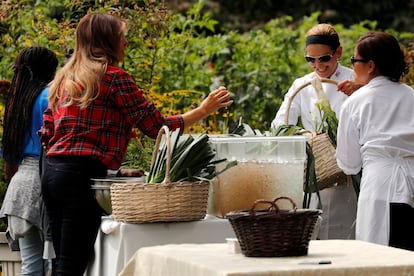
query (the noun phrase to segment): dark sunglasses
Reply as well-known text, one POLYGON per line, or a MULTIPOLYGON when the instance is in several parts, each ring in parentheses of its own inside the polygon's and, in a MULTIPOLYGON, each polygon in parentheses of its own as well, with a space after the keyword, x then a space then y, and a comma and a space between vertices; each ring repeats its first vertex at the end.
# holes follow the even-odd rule
POLYGON ((332 59, 333 55, 325 55, 317 57, 305 56, 306 61, 311 63, 315 63, 316 59, 320 62, 328 62, 332 59))
POLYGON ((369 61, 368 59, 356 59, 353 55, 350 59, 350 60, 352 64, 352 65, 357 62, 361 62, 365 63, 369 61))

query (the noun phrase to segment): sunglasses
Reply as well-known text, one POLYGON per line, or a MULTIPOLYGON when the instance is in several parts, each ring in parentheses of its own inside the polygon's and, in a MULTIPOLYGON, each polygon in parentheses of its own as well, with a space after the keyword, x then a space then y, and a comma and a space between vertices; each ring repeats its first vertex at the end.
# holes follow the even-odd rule
POLYGON ((353 55, 350 59, 350 60, 353 66, 354 64, 354 63, 358 62, 362 62, 365 63, 370 61, 367 59, 356 59, 353 55))
POLYGON ((332 59, 333 55, 325 55, 317 57, 305 56, 306 61, 310 63, 315 63, 316 60, 318 60, 318 61, 323 63, 324 62, 328 62, 332 59))

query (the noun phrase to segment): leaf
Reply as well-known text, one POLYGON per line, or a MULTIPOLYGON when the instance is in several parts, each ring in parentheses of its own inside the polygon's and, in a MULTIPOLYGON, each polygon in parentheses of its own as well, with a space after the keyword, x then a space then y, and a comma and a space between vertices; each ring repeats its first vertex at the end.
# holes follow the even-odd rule
MULTIPOLYGON (((216 155, 215 150, 211 143, 207 134, 198 135, 195 139, 192 135, 181 136, 179 131, 175 131, 171 133, 170 142, 172 146, 171 152, 170 181, 174 182, 186 180, 205 179, 211 179, 218 174, 216 171, 216 163, 224 162, 228 159, 214 160, 216 155)), ((151 166, 150 172, 147 178, 147 182, 152 183, 161 183, 165 177, 166 169, 166 160, 167 148, 165 143, 166 139, 165 139, 164 143, 160 143, 160 147, 156 154, 155 162, 151 166)), ((232 162, 226 168, 236 165, 238 163, 232 162)))

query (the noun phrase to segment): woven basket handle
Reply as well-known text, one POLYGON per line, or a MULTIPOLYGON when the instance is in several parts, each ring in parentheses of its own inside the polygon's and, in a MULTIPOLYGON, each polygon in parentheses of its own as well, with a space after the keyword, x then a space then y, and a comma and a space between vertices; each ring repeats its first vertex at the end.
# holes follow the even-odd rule
POLYGON ((171 149, 170 136, 170 132, 168 127, 164 125, 165 126, 162 126, 158 133, 156 140, 156 141, 152 155, 151 162, 151 167, 152 167, 156 159, 157 154, 159 149, 160 142, 163 135, 165 132, 167 151, 167 153, 166 158, 167 156, 166 165, 166 172, 165 177, 162 183, 170 183, 170 176, 171 156, 171 149))
POLYGON ((255 211, 255 207, 259 204, 262 203, 271 205, 268 208, 268 212, 279 212, 279 208, 278 207, 275 203, 274 201, 265 200, 263 199, 258 199, 260 200, 255 200, 255 201, 250 210, 250 214, 251 216, 255 216, 256 215, 255 211))
MULTIPOLYGON (((312 81, 308 81, 297 88, 292 94, 289 98, 287 104, 285 119, 285 124, 288 124, 288 120, 289 116, 290 108, 294 98, 301 90, 311 84, 312 84, 312 81)), ((331 83, 329 84, 337 85, 337 81, 329 79, 324 78, 320 78, 320 81, 322 82, 331 83)))
POLYGON ((297 207, 294 201, 289 197, 285 196, 281 196, 276 198, 272 201, 261 199, 255 201, 250 210, 250 214, 251 216, 255 216, 256 215, 255 210, 256 205, 262 203, 269 204, 268 212, 274 212, 278 213, 280 210, 280 209, 277 204, 277 201, 282 200, 289 200, 292 205, 292 211, 293 209, 296 213, 297 207))
POLYGON ((273 200, 274 205, 278 207, 277 205, 277 201, 285 199, 283 200, 286 200, 290 201, 290 202, 292 205, 292 209, 296 211, 297 207, 294 201, 289 197, 285 196, 280 196, 282 197, 279 197, 273 200))

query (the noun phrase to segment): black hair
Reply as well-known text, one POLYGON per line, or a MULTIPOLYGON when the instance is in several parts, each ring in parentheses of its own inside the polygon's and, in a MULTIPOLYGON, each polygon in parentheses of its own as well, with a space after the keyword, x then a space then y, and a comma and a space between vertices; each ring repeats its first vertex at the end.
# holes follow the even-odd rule
POLYGON ((45 47, 34 46, 23 49, 16 58, 14 66, 14 74, 8 94, 5 108, 2 143, 3 149, 3 156, 7 161, 15 163, 19 162, 22 157, 25 135, 31 124, 31 119, 33 104, 35 100, 40 93, 48 84, 53 79, 58 63, 57 57, 52 51, 45 47))
POLYGON ((396 38, 393 36, 384 32, 369 32, 357 40, 357 50, 361 58, 374 61, 377 68, 380 74, 389 78, 391 81, 398 82, 404 74, 408 73, 408 69, 404 54, 396 38))
POLYGON ((310 35, 306 37, 306 46, 310 45, 311 44, 322 44, 330 46, 334 51, 340 46, 339 37, 336 33, 335 35, 329 34, 320 34, 316 35, 310 35))

